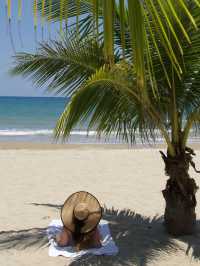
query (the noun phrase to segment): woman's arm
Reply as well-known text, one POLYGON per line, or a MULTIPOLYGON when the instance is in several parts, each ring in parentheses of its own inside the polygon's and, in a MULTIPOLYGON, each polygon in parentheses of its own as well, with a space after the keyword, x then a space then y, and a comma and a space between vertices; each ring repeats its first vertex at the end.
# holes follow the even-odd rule
POLYGON ((58 245, 58 246, 62 247, 70 245, 72 242, 72 235, 70 231, 64 227, 63 228, 62 232, 58 233, 56 236, 55 240, 58 245))

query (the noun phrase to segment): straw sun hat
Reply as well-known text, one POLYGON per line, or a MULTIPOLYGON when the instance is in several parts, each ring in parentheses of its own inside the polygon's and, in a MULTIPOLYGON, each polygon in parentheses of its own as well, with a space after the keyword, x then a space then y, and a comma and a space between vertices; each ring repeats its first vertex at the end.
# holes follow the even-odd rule
POLYGON ((102 216, 102 210, 100 204, 96 198, 91 194, 87 192, 83 191, 81 191, 74 193, 68 197, 63 206, 61 212, 61 218, 63 223, 65 227, 73 233, 75 230, 75 220, 81 221, 83 224, 80 233, 85 234, 91 232, 98 224, 102 216))

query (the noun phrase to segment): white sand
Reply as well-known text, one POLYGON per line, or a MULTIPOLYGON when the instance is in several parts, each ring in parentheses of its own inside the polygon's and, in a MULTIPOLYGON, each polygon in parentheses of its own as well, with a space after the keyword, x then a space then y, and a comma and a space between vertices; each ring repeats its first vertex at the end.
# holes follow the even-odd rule
MULTIPOLYGON (((105 204, 110 211, 106 211, 105 218, 111 222, 111 229, 114 237, 120 249, 120 253, 117 257, 107 258, 94 258, 72 265, 140 265, 171 266, 200 265, 200 233, 195 236, 187 236, 175 241, 166 234, 163 228, 161 216, 164 211, 164 201, 160 192, 165 187, 166 178, 163 171, 164 166, 157 149, 139 149, 135 150, 121 149, 99 149, 92 146, 86 149, 44 150, 0 150, 1 169, 0 204, 0 266, 33 266, 37 265, 52 266, 67 266, 69 261, 64 258, 49 258, 47 246, 40 249, 39 245, 46 245, 46 240, 43 235, 43 230, 52 219, 59 217, 59 207, 71 193, 80 190, 86 190, 96 195, 102 204, 105 204), (125 209, 130 209, 139 215, 122 213, 117 216, 117 212, 111 210, 112 206, 119 211, 125 209), (157 214, 157 218, 150 220, 157 214)), ((198 203, 197 210, 197 218, 200 219, 200 195, 198 191, 197 196, 198 203)), ((196 178, 198 184, 200 179, 198 175, 191 171, 191 175, 196 178)), ((197 162, 199 162, 200 152, 197 152, 197 162)))

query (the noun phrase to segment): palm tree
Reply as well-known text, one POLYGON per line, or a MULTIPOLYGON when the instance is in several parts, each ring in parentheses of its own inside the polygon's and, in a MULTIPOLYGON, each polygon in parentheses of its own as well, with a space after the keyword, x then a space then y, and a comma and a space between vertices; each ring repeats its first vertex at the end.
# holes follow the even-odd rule
MULTIPOLYGON (((157 20, 147 7, 143 8, 144 24, 142 30, 135 22, 124 23, 124 39, 118 30, 122 21, 117 16, 114 25, 114 36, 110 42, 114 41, 111 54, 106 47, 106 36, 101 38, 103 29, 100 27, 98 31, 99 37, 95 37, 89 30, 85 33, 77 35, 77 24, 74 31, 62 40, 41 44, 37 54, 20 53, 15 56, 15 66, 12 70, 12 74, 28 76, 32 78, 37 85, 48 84, 48 89, 66 96, 72 96, 70 103, 66 107, 57 124, 54 136, 67 138, 78 122, 89 121, 88 130, 95 127, 99 135, 103 134, 109 137, 113 133, 132 143, 136 140, 136 135, 139 133, 142 140, 155 140, 159 132, 167 143, 167 153, 160 152, 165 164, 165 171, 168 178, 163 194, 166 201, 165 216, 165 224, 168 232, 177 235, 194 232, 196 217, 195 211, 196 203, 195 194, 198 188, 194 179, 190 178, 188 171, 190 165, 196 170, 193 160, 194 151, 187 147, 188 135, 195 124, 198 131, 200 116, 200 78, 199 74, 200 68, 200 32, 196 28, 200 25, 199 8, 193 3, 189 3, 188 8, 189 12, 181 13, 181 27, 180 20, 165 14, 164 7, 160 5, 157 18, 161 19, 163 24, 156 25, 157 20), (140 40, 133 38, 130 23, 137 32, 133 37, 140 36, 140 40), (165 26, 168 30, 161 33, 156 27, 165 26), (140 51, 139 42, 142 46, 140 51), (167 35, 164 39, 163 34, 167 35)), ((85 29, 89 19, 84 18, 79 24, 85 29)), ((157 1, 157 5, 165 2, 157 1)))
MULTIPOLYGON (((120 42, 124 57, 125 55, 127 36, 133 55, 137 81, 137 85, 144 97, 147 93, 146 82, 147 73, 151 78, 155 82, 154 71, 151 62, 152 61, 153 51, 158 49, 158 45, 161 43, 177 75, 181 75, 183 70, 177 54, 177 49, 181 55, 183 53, 180 42, 183 37, 190 43, 190 39, 181 19, 181 15, 186 15, 193 27, 197 29, 197 25, 195 20, 190 11, 190 7, 194 5, 200 9, 200 0, 178 0, 174 1, 170 0, 126 0, 37 0, 33 0, 33 5, 34 27, 37 28, 38 22, 38 10, 41 15, 42 28, 46 17, 48 21, 59 21, 61 34, 62 35, 64 20, 67 26, 70 18, 76 19, 76 31, 78 36, 83 30, 86 35, 91 34, 91 27, 94 38, 99 38, 99 32, 102 22, 103 24, 104 54, 107 64, 112 65, 114 62, 114 24, 117 23, 120 30, 120 42), (173 46, 170 40, 171 34, 176 43, 176 47, 173 46), (155 37, 154 32, 158 35, 159 44, 155 37), (172 26, 175 21, 177 25, 176 29, 172 26), (150 49, 149 48, 150 42, 154 49, 150 49), (148 67, 146 67, 145 62, 148 62, 148 67), (150 39, 154 38, 153 44, 150 39), (153 33, 150 32, 153 28, 153 33)), ((8 18, 11 22, 11 6, 12 0, 6 0, 8 18)), ((18 18, 21 19, 22 15, 22 0, 18 0, 18 18)), ((161 55, 159 58, 161 64, 164 69, 164 59, 161 55)), ((155 90, 156 83, 152 82, 151 85, 153 90, 155 90)))

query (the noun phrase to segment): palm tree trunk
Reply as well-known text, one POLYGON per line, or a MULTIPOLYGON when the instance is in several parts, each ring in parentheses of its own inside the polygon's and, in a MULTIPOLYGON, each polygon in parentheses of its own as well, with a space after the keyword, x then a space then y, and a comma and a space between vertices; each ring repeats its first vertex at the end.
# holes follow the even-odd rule
POLYGON ((167 181, 166 188, 162 191, 166 204, 164 218, 165 225, 168 232, 176 236, 180 235, 189 234, 193 233, 195 231, 196 219, 195 206, 196 208, 196 197, 195 195, 198 188, 194 179, 190 177, 188 172, 189 170, 190 163, 193 163, 191 154, 185 151, 178 155, 172 158, 168 153, 167 157, 163 152, 160 152, 164 161, 165 165, 165 169, 166 175, 170 177, 167 181))

